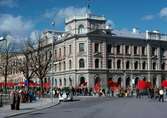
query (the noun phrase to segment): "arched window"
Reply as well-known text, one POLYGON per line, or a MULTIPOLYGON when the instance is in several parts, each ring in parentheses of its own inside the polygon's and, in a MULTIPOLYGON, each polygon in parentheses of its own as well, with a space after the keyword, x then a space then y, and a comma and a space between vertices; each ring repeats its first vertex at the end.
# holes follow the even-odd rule
POLYGON ((66 65, 65 61, 63 62, 64 70, 66 70, 66 65))
POLYGON ((78 34, 83 34, 84 32, 84 26, 83 25, 79 25, 78 30, 78 34))
POLYGON ((129 69, 130 65, 129 61, 127 61, 126 64, 126 69, 129 69))
POLYGON ((72 80, 73 79, 69 78, 70 86, 72 86, 72 80))
POLYGON ((165 70, 165 63, 162 63, 161 65, 161 69, 164 70, 165 70))
POLYGON ((146 62, 143 62, 142 65, 142 69, 145 70, 146 68, 146 62))
POLYGON ((127 78, 126 79, 126 87, 129 87, 130 85, 130 80, 131 82, 130 77, 129 77, 127 78))
POLYGON ((84 59, 80 59, 79 62, 79 68, 84 68, 85 66, 84 59))
POLYGON ((156 68, 156 62, 153 62, 153 70, 157 69, 156 68))
POLYGON ((55 86, 57 86, 57 80, 56 78, 54 84, 55 82, 55 86))
POLYGON ((117 83, 120 87, 121 86, 122 78, 120 76, 117 81, 117 83))
POLYGON ((121 60, 117 60, 117 69, 121 69, 121 60))
POLYGON ((99 59, 95 59, 95 68, 99 68, 99 59))
POLYGON ((64 86, 66 86, 66 78, 64 78, 64 86))
POLYGON ((137 60, 134 64, 134 68, 137 69, 138 69, 138 62, 137 60))
POLYGON ((63 80, 59 79, 59 86, 62 86, 62 81, 63 80))

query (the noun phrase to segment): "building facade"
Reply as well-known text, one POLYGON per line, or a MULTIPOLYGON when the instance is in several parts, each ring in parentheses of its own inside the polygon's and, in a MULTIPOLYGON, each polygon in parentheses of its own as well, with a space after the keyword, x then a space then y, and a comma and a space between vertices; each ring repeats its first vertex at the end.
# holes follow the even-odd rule
MULTIPOLYGON (((167 36, 157 31, 153 31, 151 32, 147 31, 143 33, 139 32, 135 27, 131 32, 124 32, 117 30, 112 29, 110 25, 107 25, 105 17, 101 16, 95 16, 91 14, 87 14, 80 16, 76 16, 65 19, 65 31, 61 32, 50 30, 43 32, 41 38, 43 39, 44 51, 43 55, 47 57, 52 53, 52 60, 49 67, 50 68, 44 81, 45 82, 52 81, 53 87, 69 87, 71 86, 76 87, 85 86, 89 88, 93 88, 98 82, 102 88, 108 88, 108 81, 111 80, 115 82, 124 88, 130 87, 134 87, 139 79, 151 82, 154 87, 160 87, 162 80, 167 79, 167 36)), ((17 65, 18 58, 12 57, 10 61, 11 68, 9 73, 8 80, 16 83, 20 81, 25 81, 23 74, 18 70, 17 65)), ((21 61, 24 59, 23 55, 18 55, 21 61)), ((0 76, 0 82, 4 81, 3 76, 0 76)), ((36 77, 33 81, 40 82, 36 77)), ((3 65, 0 66, 3 68, 3 65)))
MULTIPOLYGON (((19 66, 20 68, 20 63, 21 65, 24 59, 24 55, 21 53, 9 53, 9 57, 8 64, 7 69, 8 67, 7 71, 8 75, 7 73, 7 82, 11 82, 15 83, 24 82, 25 80, 25 78, 22 72, 21 73, 19 66)), ((3 82, 5 81, 4 74, 6 63, 6 58, 5 60, 6 56, 5 58, 1 57, 0 60, 1 60, 0 67, 0 82, 4 83, 3 82)))
POLYGON ((137 29, 133 29, 133 31, 127 33, 112 29, 111 27, 106 25, 106 18, 104 17, 94 16, 90 14, 86 14, 82 16, 76 16, 66 19, 65 24, 65 32, 47 31, 43 33, 43 39, 47 40, 48 45, 50 45, 50 50, 53 54, 53 64, 51 71, 47 75, 46 79, 52 81, 54 87, 67 87, 71 86, 76 87, 80 86, 83 84, 89 88, 93 88, 97 82, 103 87, 108 88, 108 79, 118 83, 122 88, 130 87, 134 87, 138 79, 143 79, 151 82, 153 86, 160 87, 162 80, 167 79, 166 73, 167 71, 167 38, 165 34, 162 34, 157 31, 140 33, 137 29))

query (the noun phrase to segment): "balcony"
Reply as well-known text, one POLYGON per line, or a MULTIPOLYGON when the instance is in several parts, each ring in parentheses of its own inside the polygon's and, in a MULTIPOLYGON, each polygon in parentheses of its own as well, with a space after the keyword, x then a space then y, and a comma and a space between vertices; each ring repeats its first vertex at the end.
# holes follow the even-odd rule
POLYGON ((102 57, 102 53, 100 52, 94 52, 93 55, 97 57, 102 57))

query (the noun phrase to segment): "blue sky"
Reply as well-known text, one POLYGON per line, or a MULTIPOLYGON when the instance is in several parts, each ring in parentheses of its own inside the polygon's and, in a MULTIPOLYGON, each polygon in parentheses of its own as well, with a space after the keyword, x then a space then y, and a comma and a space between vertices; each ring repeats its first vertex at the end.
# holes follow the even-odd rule
MULTIPOLYGON (((0 0, 0 32, 10 32, 16 35, 24 35, 25 36, 36 30, 41 31, 48 29, 64 30, 64 17, 70 16, 73 14, 79 14, 85 12, 87 0, 0 0), (51 23, 55 19, 55 26, 52 26, 51 23)), ((165 34, 167 31, 167 0, 91 0, 91 13, 98 15, 104 15, 109 21, 113 26, 113 28, 121 30, 123 29, 130 30, 134 27, 138 28, 143 32, 148 29, 149 30, 159 30, 165 34)))

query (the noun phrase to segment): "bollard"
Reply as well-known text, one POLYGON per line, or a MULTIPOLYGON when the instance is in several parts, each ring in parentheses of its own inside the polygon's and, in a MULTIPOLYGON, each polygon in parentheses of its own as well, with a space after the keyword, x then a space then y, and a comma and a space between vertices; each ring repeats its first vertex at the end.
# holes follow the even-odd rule
POLYGON ((2 98, 2 93, 0 96, 0 107, 4 106, 3 105, 2 98))

